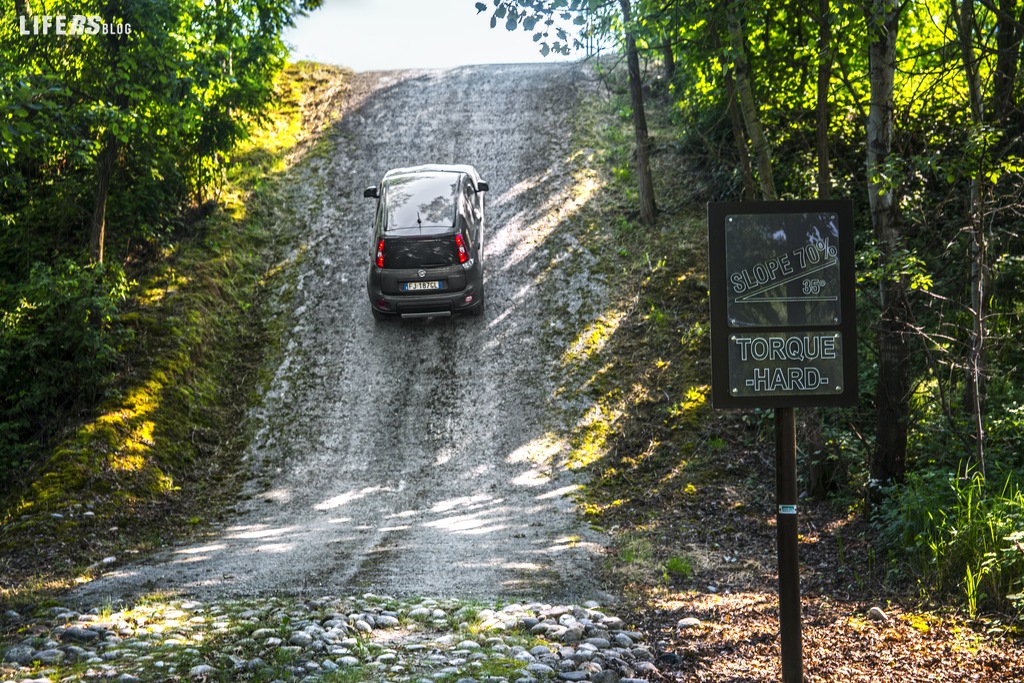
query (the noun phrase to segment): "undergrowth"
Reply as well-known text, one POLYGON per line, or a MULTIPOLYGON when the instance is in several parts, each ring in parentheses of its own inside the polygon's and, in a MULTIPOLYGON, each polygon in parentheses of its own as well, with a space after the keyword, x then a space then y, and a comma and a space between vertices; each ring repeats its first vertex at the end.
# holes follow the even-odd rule
MULTIPOLYGON (((654 91, 647 103, 658 214, 655 225, 641 226, 636 209, 632 125, 621 74, 606 74, 609 96, 591 102, 577 123, 578 147, 595 150, 590 170, 600 177, 600 187, 578 217, 577 236, 597 259, 590 269, 608 282, 607 303, 564 342, 562 396, 584 397, 578 418, 571 424, 569 465, 590 475, 579 493, 580 507, 593 525, 611 533, 612 544, 605 567, 611 581, 646 605, 645 595, 693 591, 723 580, 734 589, 774 590, 774 438, 771 411, 715 412, 710 405, 710 365, 705 202, 725 199, 736 187, 723 181, 715 195, 714 170, 696 168, 686 152, 694 142, 671 116, 671 105, 654 91)), ((1024 501, 1019 474, 1019 416, 1016 408, 989 420, 992 468, 988 481, 956 467, 958 452, 942 415, 916 416, 912 454, 918 466, 869 518, 863 496, 873 444, 863 425, 870 424, 870 390, 864 388, 858 409, 821 411, 828 458, 835 472, 827 494, 801 500, 801 553, 804 587, 870 599, 880 594, 925 609, 961 609, 971 619, 995 612, 982 626, 1014 621, 1024 605, 1024 501)), ((863 343, 860 356, 861 387, 872 387, 877 369, 870 342, 863 343)), ((808 453, 800 453, 801 476, 806 484, 808 453)), ((871 329, 863 323, 863 339, 871 339, 871 329)))
POLYGON ((99 566, 110 566, 206 527, 230 506, 247 433, 240 428, 265 378, 268 354, 274 355, 278 326, 266 311, 273 291, 288 288, 287 250, 296 219, 288 213, 285 193, 289 169, 315 148, 316 133, 331 121, 329 115, 310 109, 315 89, 343 92, 347 72, 323 65, 301 64, 289 67, 279 78, 277 103, 268 123, 237 150, 217 206, 209 215, 186 225, 143 270, 129 271, 120 309, 108 312, 124 342, 118 372, 93 407, 83 406, 81 418, 53 428, 62 435, 39 465, 22 470, 0 508, 0 601, 14 603, 37 600, 86 578, 99 566))
POLYGON ((904 486, 892 493, 891 502, 882 509, 877 520, 887 546, 905 549, 900 562, 892 564, 895 571, 911 571, 924 593, 951 596, 965 606, 969 618, 976 619, 982 611, 1019 612, 1024 605, 1024 497, 1018 477, 1011 474, 1001 481, 987 480, 974 471, 946 472, 933 470, 910 475, 904 486))
POLYGON ((628 592, 696 585, 717 562, 712 554, 694 545, 709 535, 693 522, 702 514, 721 514, 733 521, 733 531, 716 540, 726 545, 744 544, 750 519, 758 512, 744 502, 747 486, 757 490, 765 482, 762 476, 730 478, 741 471, 722 452, 757 448, 765 435, 764 422, 713 411, 710 402, 710 343, 708 313, 706 222, 697 193, 704 191, 686 179, 664 103, 648 106, 648 118, 654 143, 653 165, 659 213, 655 225, 645 226, 639 222, 632 165, 632 123, 620 74, 607 74, 577 120, 575 145, 580 149, 596 150, 586 164, 600 186, 574 219, 571 229, 595 260, 588 270, 607 284, 606 302, 562 342, 562 386, 556 394, 578 410, 568 429, 570 451, 565 466, 588 473, 577 503, 592 525, 609 533, 612 545, 604 568, 611 582, 628 592))

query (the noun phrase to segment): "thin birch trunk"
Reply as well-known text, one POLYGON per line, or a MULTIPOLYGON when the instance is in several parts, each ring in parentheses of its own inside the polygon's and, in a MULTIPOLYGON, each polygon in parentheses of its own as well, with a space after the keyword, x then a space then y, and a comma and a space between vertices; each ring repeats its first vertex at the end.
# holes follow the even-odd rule
POLYGON ((763 198, 770 201, 777 200, 778 196, 774 185, 771 161, 771 149, 764 132, 757 107, 754 99, 749 66, 746 56, 744 35, 736 7, 731 3, 728 27, 733 55, 733 75, 740 109, 751 144, 756 164, 759 187, 763 198))
MULTIPOLYGON (((984 227, 983 208, 982 168, 971 169, 970 202, 969 208, 971 243, 971 311, 973 322, 966 366, 966 380, 965 403, 969 410, 975 432, 975 458, 980 474, 985 477, 984 387, 986 327, 986 296, 988 275, 987 256, 988 245, 984 227)), ((964 76, 968 86, 969 107, 973 124, 980 127, 984 122, 984 107, 980 77, 972 43, 976 25, 973 2, 950 0, 952 13, 957 23, 964 76)))
MULTIPOLYGON (((830 121, 828 101, 831 72, 832 49, 831 44, 831 27, 829 22, 830 0, 818 0, 819 17, 816 123, 817 182, 819 199, 828 200, 831 196, 830 163, 828 135, 830 121)), ((808 461, 807 492, 812 496, 821 497, 837 486, 841 470, 840 463, 828 457, 825 438, 822 429, 821 411, 817 408, 809 408, 801 411, 802 436, 807 445, 808 461)))
MULTIPOLYGON (((899 0, 870 0, 865 7, 869 34, 869 65, 870 99, 866 135, 866 160, 868 200, 875 235, 881 254, 881 265, 883 272, 890 268, 902 241, 899 209, 894 189, 886 180, 886 166, 892 147, 896 46, 900 8, 899 0)), ((899 274, 885 273, 880 282, 879 367, 876 396, 877 405, 876 446, 870 465, 872 485, 881 486, 902 482, 905 474, 911 387, 910 363, 911 359, 909 308, 906 283, 899 274)))
POLYGON ((636 142, 640 221, 645 225, 651 225, 655 222, 656 209, 650 161, 650 143, 643 99, 642 84, 638 53, 631 27, 631 11, 630 0, 620 0, 625 28, 625 38, 630 92, 636 142))

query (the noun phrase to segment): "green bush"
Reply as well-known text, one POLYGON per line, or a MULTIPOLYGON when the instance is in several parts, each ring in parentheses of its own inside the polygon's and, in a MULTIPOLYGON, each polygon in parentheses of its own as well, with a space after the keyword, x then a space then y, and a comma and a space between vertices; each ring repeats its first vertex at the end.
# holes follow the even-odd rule
POLYGON ((118 324, 119 306, 125 301, 128 285, 124 272, 115 266, 103 265, 82 267, 68 260, 54 265, 35 263, 27 282, 0 292, 0 445, 0 477, 31 463, 34 453, 49 439, 56 420, 92 404, 107 388, 126 334, 118 324))
POLYGON ((1024 496, 1017 476, 1011 473, 995 488, 977 473, 926 471, 909 475, 905 485, 891 496, 877 519, 882 525, 882 538, 888 542, 892 557, 898 557, 905 567, 918 572, 922 587, 948 594, 959 594, 972 618, 982 611, 1011 609, 1020 612, 1024 605, 1024 496))

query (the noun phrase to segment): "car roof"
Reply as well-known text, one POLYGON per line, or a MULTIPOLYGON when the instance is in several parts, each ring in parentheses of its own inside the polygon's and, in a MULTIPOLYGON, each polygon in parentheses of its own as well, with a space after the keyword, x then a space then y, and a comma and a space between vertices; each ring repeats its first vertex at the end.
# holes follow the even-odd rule
POLYGON ((475 186, 480 180, 480 176, 473 166, 466 164, 428 164, 423 165, 391 169, 384 176, 383 180, 386 180, 401 176, 409 175, 439 173, 457 173, 469 176, 475 186))

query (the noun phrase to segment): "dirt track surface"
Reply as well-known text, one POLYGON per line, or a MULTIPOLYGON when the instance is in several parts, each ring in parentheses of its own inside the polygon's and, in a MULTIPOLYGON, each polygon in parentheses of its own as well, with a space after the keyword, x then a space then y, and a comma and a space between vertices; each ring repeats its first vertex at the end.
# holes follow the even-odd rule
MULTIPOLYGON (((292 198, 304 254, 299 262, 295 296, 287 301, 294 324, 286 340, 287 350, 255 417, 259 424, 247 457, 255 473, 236 517, 204 544, 172 549, 146 563, 119 568, 83 588, 79 597, 121 599, 156 591, 213 597, 277 593, 316 594, 370 591, 389 594, 473 597, 531 596, 581 600, 601 596, 593 578, 599 539, 575 518, 566 496, 573 481, 551 469, 566 447, 550 412, 551 380, 557 361, 541 341, 548 317, 542 295, 553 257, 546 241, 573 189, 568 167, 570 118, 583 77, 579 66, 562 65, 464 67, 449 71, 387 72, 356 74, 344 116, 328 133, 331 150, 303 164, 292 198), (390 168, 422 163, 469 163, 489 182, 485 258, 487 310, 483 318, 434 319, 375 324, 364 291, 373 203, 361 194, 390 168)), ((562 302, 575 311, 579 300, 562 302)))

